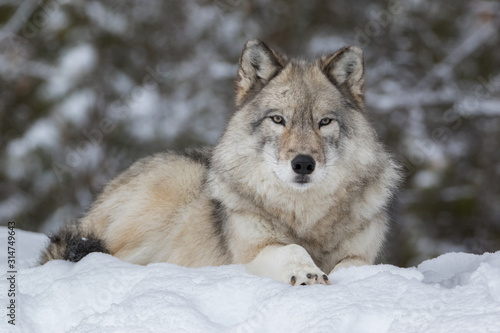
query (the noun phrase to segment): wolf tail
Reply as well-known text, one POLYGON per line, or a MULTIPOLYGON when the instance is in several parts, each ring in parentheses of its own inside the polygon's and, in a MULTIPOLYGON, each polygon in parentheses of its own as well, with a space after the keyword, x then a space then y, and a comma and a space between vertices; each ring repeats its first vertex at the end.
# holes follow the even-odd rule
POLYGON ((57 233, 51 236, 49 244, 42 254, 40 260, 41 265, 51 260, 61 259, 73 262, 77 262, 91 252, 96 252, 109 253, 106 247, 105 242, 97 237, 95 233, 81 230, 79 224, 71 224, 64 227, 57 233))

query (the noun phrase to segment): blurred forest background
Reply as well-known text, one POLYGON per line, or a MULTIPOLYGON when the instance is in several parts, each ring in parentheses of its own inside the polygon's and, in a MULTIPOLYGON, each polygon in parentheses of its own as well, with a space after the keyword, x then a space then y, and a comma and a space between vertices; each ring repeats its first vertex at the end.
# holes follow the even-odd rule
POLYGON ((404 266, 450 251, 484 252, 500 250, 500 4, 496 1, 468 1, 397 0, 385 1, 312 0, 306 1, 268 0, 196 0, 180 1, 146 0, 71 1, 67 0, 0 0, 0 222, 15 220, 19 228, 50 233, 64 223, 84 214, 105 183, 139 158, 160 151, 216 142, 232 112, 237 64, 242 47, 248 39, 258 37, 273 47, 291 55, 312 56, 354 44, 361 46, 365 52, 367 73, 367 107, 382 139, 405 166, 406 182, 393 206, 393 224, 383 262, 404 266))

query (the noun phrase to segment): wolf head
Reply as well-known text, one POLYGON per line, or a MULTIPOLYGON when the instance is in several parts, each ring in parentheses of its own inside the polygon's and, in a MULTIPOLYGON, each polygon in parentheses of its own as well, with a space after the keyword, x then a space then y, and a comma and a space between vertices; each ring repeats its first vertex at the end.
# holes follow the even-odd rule
POLYGON ((259 40, 251 40, 245 45, 240 60, 236 85, 236 111, 229 123, 227 129, 214 153, 213 165, 224 172, 219 173, 221 179, 229 183, 252 187, 263 195, 272 187, 281 187, 293 192, 328 186, 332 189, 343 180, 362 177, 375 166, 381 167, 388 159, 366 117, 364 109, 364 63, 361 49, 357 47, 345 47, 330 55, 321 57, 313 61, 294 60, 281 55, 259 40))

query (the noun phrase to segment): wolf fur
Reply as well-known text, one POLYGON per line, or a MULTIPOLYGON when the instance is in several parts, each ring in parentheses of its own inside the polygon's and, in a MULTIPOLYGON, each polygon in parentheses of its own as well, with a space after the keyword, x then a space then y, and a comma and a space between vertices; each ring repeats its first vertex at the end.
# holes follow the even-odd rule
POLYGON ((259 40, 250 40, 245 46, 240 59, 236 87, 236 110, 218 144, 212 149, 193 150, 183 153, 162 153, 140 160, 108 184, 86 215, 73 226, 64 228, 53 238, 42 258, 41 263, 54 259, 78 260, 89 251, 107 252, 123 260, 138 264, 165 262, 191 267, 231 264, 245 264, 249 271, 295 285, 329 283, 326 273, 344 266, 373 264, 383 244, 388 226, 387 206, 400 180, 398 167, 379 141, 367 117, 364 104, 364 63, 361 48, 345 47, 330 55, 311 61, 289 59, 273 50, 259 40))

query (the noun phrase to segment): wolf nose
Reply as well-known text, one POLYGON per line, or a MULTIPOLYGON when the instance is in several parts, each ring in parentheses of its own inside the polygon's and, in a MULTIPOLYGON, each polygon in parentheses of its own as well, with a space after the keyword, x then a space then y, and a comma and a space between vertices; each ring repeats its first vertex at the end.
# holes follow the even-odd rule
POLYGON ((295 173, 302 175, 311 174, 315 169, 315 161, 311 156, 307 155, 299 155, 293 159, 291 163, 292 165, 292 169, 293 169, 295 173))

